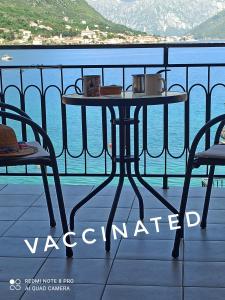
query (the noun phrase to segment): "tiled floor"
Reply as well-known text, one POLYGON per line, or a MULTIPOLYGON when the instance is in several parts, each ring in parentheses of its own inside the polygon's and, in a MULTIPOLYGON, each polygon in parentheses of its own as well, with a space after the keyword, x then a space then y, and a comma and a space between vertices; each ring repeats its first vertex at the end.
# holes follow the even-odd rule
MULTIPOLYGON (((75 224, 76 242, 73 259, 66 259, 63 243, 61 227, 54 189, 51 188, 54 208, 57 224, 56 228, 50 228, 44 194, 42 186, 24 185, 0 185, 0 299, 8 300, 12 299, 35 300, 43 299, 108 300, 196 300, 200 299, 209 300, 225 300, 225 208, 224 189, 213 189, 207 229, 202 231, 199 227, 186 229, 184 242, 182 242, 179 260, 171 259, 171 251, 173 246, 174 232, 169 229, 168 218, 169 212, 147 192, 142 190, 145 202, 145 225, 149 234, 141 233, 134 238, 135 225, 138 220, 138 202, 129 187, 124 188, 114 224, 121 228, 126 223, 128 234, 128 239, 122 238, 118 235, 118 239, 112 241, 112 248, 109 254, 105 253, 101 227, 105 226, 115 191, 114 187, 107 188, 103 191, 78 212, 75 224), (95 232, 89 234, 89 238, 97 239, 93 245, 86 245, 82 239, 82 233, 86 228, 93 228, 95 232), (44 251, 46 239, 48 235, 52 235, 60 250, 50 249, 44 251), (33 245, 35 237, 39 238, 36 254, 31 254, 24 242, 26 238, 33 245), (37 279, 56 280, 53 282, 41 285, 29 284, 24 281, 33 278, 37 279), (10 290, 10 279, 20 279, 21 283, 18 290, 10 290), (154 217, 163 217, 158 226, 160 231, 156 232, 154 224, 148 219, 154 217), (59 285, 57 281, 65 279, 73 281, 61 284, 67 291, 55 291, 47 289, 57 289, 59 285)), ((93 186, 63 186, 67 213, 69 213, 73 204, 78 202, 81 198, 92 190, 93 186)), ((203 204, 204 188, 191 188, 187 209, 201 212, 203 204)), ((181 188, 172 188, 168 190, 157 189, 177 208, 180 201, 181 188)))

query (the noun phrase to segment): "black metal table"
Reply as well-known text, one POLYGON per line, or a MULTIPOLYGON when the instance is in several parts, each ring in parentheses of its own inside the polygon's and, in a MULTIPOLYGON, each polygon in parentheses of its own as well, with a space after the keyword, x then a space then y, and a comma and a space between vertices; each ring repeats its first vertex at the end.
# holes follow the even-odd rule
POLYGON ((116 174, 117 163, 119 163, 120 168, 119 177, 119 182, 116 191, 115 196, 109 216, 106 229, 106 240, 105 247, 106 251, 110 251, 110 238, 112 225, 119 200, 125 176, 127 176, 138 199, 139 203, 140 219, 144 220, 144 208, 143 199, 135 182, 134 177, 136 177, 140 183, 170 210, 173 214, 178 214, 178 211, 163 197, 150 185, 142 178, 139 168, 139 162, 140 158, 139 153, 139 113, 141 108, 150 105, 167 105, 169 104, 183 102, 187 100, 187 94, 179 92, 166 92, 160 95, 154 96, 146 96, 143 94, 134 94, 130 92, 124 92, 120 95, 112 96, 86 97, 75 94, 67 95, 63 95, 62 100, 64 104, 71 105, 108 107, 111 114, 112 160, 112 170, 110 176, 74 207, 73 208, 70 215, 70 226, 71 230, 74 230, 74 217, 78 209, 86 203, 115 178, 116 174), (131 150, 130 133, 131 126, 134 126, 134 152, 132 156, 131 150), (119 155, 117 155, 116 146, 117 141, 116 134, 116 126, 119 126, 119 155), (133 118, 130 117, 131 111, 131 107, 135 108, 133 118), (119 113, 118 118, 116 115, 115 108, 118 108, 119 113), (132 162, 134 165, 134 174, 132 173, 131 166, 132 162))

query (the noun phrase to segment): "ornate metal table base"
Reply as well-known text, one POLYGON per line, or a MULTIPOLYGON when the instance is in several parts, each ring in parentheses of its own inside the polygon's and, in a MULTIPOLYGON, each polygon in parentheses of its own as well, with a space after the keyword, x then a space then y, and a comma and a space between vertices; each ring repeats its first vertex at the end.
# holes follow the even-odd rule
POLYGON ((105 187, 115 178, 116 174, 117 163, 119 163, 120 169, 119 176, 119 180, 111 210, 109 216, 106 229, 106 240, 105 247, 106 251, 110 251, 110 241, 112 225, 122 190, 124 179, 127 176, 136 195, 139 202, 139 211, 140 219, 144 220, 144 206, 143 199, 133 177, 136 177, 141 184, 160 201, 174 214, 178 214, 178 211, 163 197, 150 185, 143 179, 140 173, 139 168, 139 113, 142 106, 135 106, 134 118, 130 118, 130 106, 119 106, 119 118, 116 118, 116 114, 113 106, 108 106, 111 114, 112 155, 112 170, 110 176, 101 184, 96 188, 73 208, 70 215, 70 226, 71 230, 74 230, 74 218, 77 211, 100 191, 105 187), (131 155, 130 130, 130 125, 134 125, 134 155, 131 155), (119 126, 119 156, 116 155, 116 145, 117 141, 116 136, 116 126, 119 126), (134 174, 132 174, 131 167, 132 162, 134 165, 134 174))

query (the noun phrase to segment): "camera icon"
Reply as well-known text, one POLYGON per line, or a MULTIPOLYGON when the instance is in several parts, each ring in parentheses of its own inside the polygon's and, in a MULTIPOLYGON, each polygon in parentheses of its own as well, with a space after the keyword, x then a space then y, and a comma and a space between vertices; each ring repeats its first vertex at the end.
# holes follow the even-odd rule
POLYGON ((19 279, 10 279, 9 283, 10 285, 10 290, 18 291, 21 290, 21 280, 19 279))

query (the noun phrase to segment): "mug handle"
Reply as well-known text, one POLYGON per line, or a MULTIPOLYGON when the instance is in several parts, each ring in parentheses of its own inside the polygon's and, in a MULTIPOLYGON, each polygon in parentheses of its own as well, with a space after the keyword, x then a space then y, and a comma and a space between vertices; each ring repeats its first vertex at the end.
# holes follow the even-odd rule
POLYGON ((127 92, 133 85, 131 83, 126 89, 127 92))
POLYGON ((75 90, 78 95, 83 95, 83 92, 82 94, 81 90, 77 85, 77 84, 80 80, 83 81, 83 78, 78 78, 75 82, 74 87, 75 85, 75 90))
POLYGON ((161 93, 165 92, 166 90, 166 82, 164 78, 160 78, 161 81, 163 82, 164 86, 162 89, 161 93))

